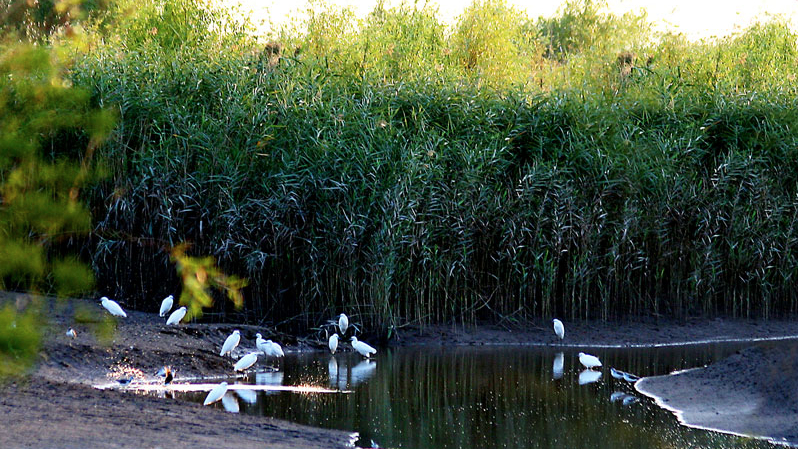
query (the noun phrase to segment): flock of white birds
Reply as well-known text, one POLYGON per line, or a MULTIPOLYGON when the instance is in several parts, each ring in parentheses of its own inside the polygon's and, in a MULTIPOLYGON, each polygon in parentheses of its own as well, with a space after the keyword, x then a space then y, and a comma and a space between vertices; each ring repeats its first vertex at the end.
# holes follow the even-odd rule
MULTIPOLYGON (((267 358, 281 358, 285 355, 281 346, 271 340, 264 340, 259 332, 256 334, 255 351, 249 352, 237 360, 233 366, 234 371, 245 371, 257 363, 259 354, 267 358)), ((593 370, 602 367, 602 363, 599 358, 593 355, 580 352, 578 356, 579 363, 587 369, 579 376, 580 384, 597 381, 602 372, 593 370)), ((339 341, 341 337, 345 337, 350 326, 348 317, 343 313, 338 316, 337 325, 337 331, 328 337, 328 346, 331 353, 335 354, 339 347, 339 341)), ((354 335, 350 337, 351 347, 363 357, 368 358, 377 353, 376 349, 364 342, 360 341, 354 335)), ((241 338, 239 330, 235 330, 224 342, 219 356, 232 355, 234 349, 239 345, 241 338)), ((221 382, 211 390, 204 401, 204 405, 209 405, 221 399, 227 391, 228 387, 227 382, 221 382)), ((113 316, 125 318, 127 315, 118 303, 106 297, 101 297, 101 305, 113 316)), ((166 321, 166 325, 177 325, 183 320, 188 310, 183 306, 172 312, 166 321)), ((633 383, 640 378, 630 373, 611 368, 611 374, 613 378, 620 379, 633 383)), ((162 301, 159 316, 164 317, 172 308, 174 304, 174 297, 170 294, 162 301)), ((564 324, 558 319, 553 319, 553 328, 556 336, 562 340, 565 336, 564 324)), ((563 367, 563 354, 559 353, 555 358, 554 365, 555 375, 562 375, 563 367)), ((65 334, 72 338, 76 338, 76 332, 71 327, 65 334)), ((171 375, 166 376, 171 382, 171 375)))
MULTIPOLYGON (((269 358, 281 358, 285 355, 281 346, 271 340, 264 340, 261 334, 257 332, 255 344, 256 351, 249 352, 237 360, 233 366, 234 371, 245 371, 257 363, 259 354, 269 358)), ((348 317, 343 313, 338 316, 337 325, 338 331, 329 337, 328 345, 332 355, 338 350, 339 342, 339 332, 344 338, 350 326, 348 317)), ((219 355, 223 357, 227 355, 233 356, 233 351, 241 341, 240 330, 234 330, 232 334, 227 337, 222 346, 219 355)), ((368 358, 377 353, 376 349, 364 342, 358 340, 356 336, 352 336, 350 340, 352 348, 362 356, 368 358)), ((211 390, 204 401, 204 405, 209 405, 221 399, 228 390, 228 382, 221 382, 211 390)), ((103 296, 100 304, 113 316, 125 318, 128 316, 120 305, 115 301, 103 296)), ((171 313, 167 319, 166 325, 178 325, 186 317, 187 309, 183 306, 171 313)), ((162 301, 158 316, 164 317, 172 308, 174 304, 174 295, 169 295, 162 301)), ((77 337, 74 329, 70 328, 65 335, 73 338, 77 337)), ((163 374, 171 382, 171 371, 167 367, 163 374)))
MULTIPOLYGON (((578 359, 581 365, 585 367, 585 371, 581 372, 579 376, 579 384, 581 385, 597 381, 601 376, 601 372, 593 369, 602 367, 602 363, 598 357, 582 352, 578 352, 578 359)), ((624 380, 628 382, 633 383, 640 379, 641 377, 610 367, 612 378, 624 380)), ((555 357, 553 369, 556 378, 562 377, 563 373, 564 357, 564 353, 558 353, 555 357)), ((558 319, 553 319, 553 328, 556 336, 563 340, 565 335, 565 331, 564 324, 558 319)), ((628 403, 625 400, 624 404, 628 403)))

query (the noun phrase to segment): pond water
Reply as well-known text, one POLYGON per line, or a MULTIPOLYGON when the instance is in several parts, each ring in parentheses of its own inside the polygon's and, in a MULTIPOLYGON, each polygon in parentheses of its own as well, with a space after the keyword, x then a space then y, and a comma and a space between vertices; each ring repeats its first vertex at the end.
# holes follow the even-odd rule
MULTIPOLYGON (((252 374, 245 382, 266 385, 316 387, 349 391, 345 393, 317 393, 312 390, 228 392, 223 401, 214 405, 232 411, 280 418, 308 425, 353 431, 359 434, 358 446, 369 447, 427 449, 476 448, 761 448, 774 447, 764 441, 692 429, 679 425, 675 417, 635 391, 629 383, 610 377, 609 366, 644 376, 669 373, 673 371, 700 366, 719 360, 746 345, 712 344, 671 348, 593 349, 584 351, 600 357, 604 365, 600 379, 583 371, 578 361, 578 350, 512 346, 424 348, 404 348, 380 351, 374 361, 363 361, 357 354, 290 353, 278 364, 280 372, 252 374), (563 369, 561 375, 556 368, 561 360, 563 369)), ((202 402, 206 392, 175 393, 178 397, 202 402)))

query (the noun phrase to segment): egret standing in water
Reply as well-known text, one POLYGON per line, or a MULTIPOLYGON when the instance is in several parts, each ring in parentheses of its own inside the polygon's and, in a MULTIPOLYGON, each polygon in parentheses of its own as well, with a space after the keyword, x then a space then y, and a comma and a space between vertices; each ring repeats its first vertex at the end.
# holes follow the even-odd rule
POLYGON ((553 319, 553 326, 555 334, 562 340, 563 338, 564 340, 565 331, 563 323, 558 319, 553 319))
POLYGON ((101 299, 101 304, 111 315, 121 317, 127 317, 126 313, 123 310, 118 303, 104 296, 101 299))
POLYGON ((347 330, 349 325, 349 321, 347 317, 344 313, 343 313, 339 315, 338 324, 341 334, 345 336, 347 330))
POLYGON ((187 310, 185 306, 183 306, 171 313, 165 325, 176 325, 186 316, 187 310))
POLYGON ((588 369, 590 369, 603 366, 598 357, 588 354, 581 352, 578 354, 580 363, 588 369))
POLYGON ((250 352, 238 360, 234 365, 234 371, 242 371, 247 369, 254 365, 257 361, 258 352, 250 352))
POLYGON ((213 403, 221 399, 227 391, 228 387, 227 382, 222 382, 211 390, 208 395, 207 395, 203 405, 208 405, 213 403))
POLYGON ((328 344, 330 350, 333 355, 336 351, 338 346, 339 338, 338 334, 334 334, 329 337, 328 344))
POLYGON ((256 348, 265 355, 268 349, 267 345, 266 344, 266 340, 263 339, 261 334, 257 332, 256 337, 256 348))
POLYGON ((232 358, 232 352, 238 345, 240 341, 240 334, 239 330, 235 330, 230 336, 228 336, 223 345, 219 356, 223 356, 226 354, 230 354, 232 358))
POLYGON ((279 344, 274 342, 271 340, 266 340, 265 343, 266 351, 264 352, 266 356, 276 358, 284 357, 284 352, 282 348, 279 344))
POLYGON ((364 357, 369 358, 372 354, 376 354, 376 349, 365 343, 360 341, 358 341, 357 337, 353 336, 350 338, 352 346, 358 353, 364 357))
POLYGON ((162 317, 166 315, 166 313, 170 311, 173 306, 173 299, 174 301, 173 295, 170 295, 163 299, 160 309, 159 314, 162 317))

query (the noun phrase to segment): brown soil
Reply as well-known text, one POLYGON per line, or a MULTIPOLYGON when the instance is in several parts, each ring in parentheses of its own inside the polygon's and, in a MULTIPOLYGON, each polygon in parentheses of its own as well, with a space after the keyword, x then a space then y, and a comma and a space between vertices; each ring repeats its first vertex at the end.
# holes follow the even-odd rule
MULTIPOLYGON (((236 357, 252 349, 256 331, 269 339, 275 334, 265 327, 224 324, 192 324, 167 327, 157 314, 129 311, 127 319, 119 319, 113 341, 102 345, 88 327, 73 324, 73 312, 77 305, 103 311, 97 302, 75 300, 64 305, 49 301, 50 328, 45 332, 39 365, 25 381, 0 386, 0 448, 54 447, 67 448, 214 447, 326 448, 345 447, 350 443, 350 434, 342 431, 315 429, 267 418, 226 413, 220 408, 129 393, 120 389, 100 390, 90 387, 100 383, 112 383, 130 372, 149 380, 162 365, 170 365, 177 370, 176 382, 189 377, 230 374, 232 360, 218 356, 218 348, 234 328, 242 332, 242 341, 236 357), (70 326, 79 332, 74 341, 64 334, 70 326)), ((496 326, 465 327, 437 326, 399 328, 392 345, 451 345, 520 344, 590 346, 597 345, 675 344, 711 339, 776 338, 798 335, 798 322, 778 321, 765 322, 730 320, 692 320, 685 322, 660 322, 590 323, 565 322, 566 336, 562 342, 555 338, 549 320, 512 328, 496 326)), ((322 349, 326 343, 280 335, 278 339, 288 351, 322 349)))
POLYGON ((743 350, 719 362, 706 367, 669 375, 644 378, 635 385, 638 391, 656 399, 660 405, 674 412, 683 424, 737 434, 763 437, 780 442, 798 443, 798 343, 774 345, 762 345, 743 350))
POLYGON ((247 351, 257 331, 269 338, 267 329, 245 326, 192 324, 166 327, 163 319, 154 314, 130 311, 127 318, 119 319, 113 342, 100 345, 89 328, 71 323, 73 302, 63 308, 52 305, 51 326, 45 333, 39 364, 32 374, 22 381, 0 385, 0 448, 215 448, 245 448, 262 447, 291 449, 351 447, 351 432, 312 428, 270 418, 225 413, 221 408, 130 393, 116 388, 101 390, 91 387, 97 384, 116 384, 115 379, 131 374, 153 381, 155 372, 166 363, 177 369, 175 383, 186 377, 231 374, 232 360, 218 356, 218 348, 234 328, 242 331, 242 343, 236 351, 237 356, 247 351), (74 327, 79 335, 73 340, 64 334, 69 327, 74 327))
POLYGON ((564 320, 565 338, 560 341, 554 333, 551 321, 541 320, 530 324, 510 326, 499 326, 487 325, 475 327, 469 326, 409 326, 398 330, 395 345, 519 345, 585 347, 607 347, 662 346, 725 341, 798 339, 798 320, 773 320, 767 321, 732 319, 707 319, 695 318, 682 321, 664 319, 615 322, 570 322, 564 320))

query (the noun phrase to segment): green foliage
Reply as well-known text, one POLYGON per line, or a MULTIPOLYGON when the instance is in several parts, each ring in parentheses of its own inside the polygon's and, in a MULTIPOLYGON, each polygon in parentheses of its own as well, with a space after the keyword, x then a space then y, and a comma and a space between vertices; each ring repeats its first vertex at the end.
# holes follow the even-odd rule
POLYGON ((106 313, 99 312, 97 308, 93 308, 81 303, 77 303, 75 307, 73 318, 76 324, 81 325, 90 329, 101 345, 111 346, 116 330, 117 323, 115 318, 106 313))
POLYGON ((0 379, 9 376, 21 375, 33 362, 38 352, 40 345, 41 334, 40 330, 42 325, 38 311, 31 307, 24 312, 18 312, 12 303, 6 303, 0 310, 0 362, 0 379))
POLYGON ((185 246, 179 245, 172 250, 171 258, 175 263, 182 282, 183 289, 179 300, 180 304, 188 305, 187 320, 201 316, 203 308, 209 308, 214 304, 208 288, 216 288, 224 291, 237 308, 241 308, 244 302, 241 290, 247 285, 247 281, 231 275, 227 275, 218 268, 214 259, 210 257, 194 257, 187 255, 185 246))
MULTIPOLYGON (((633 314, 766 316, 798 311, 794 284, 798 172, 792 163, 798 149, 794 36, 781 22, 762 23, 737 36, 718 41, 692 42, 675 35, 653 36, 642 14, 615 17, 593 2, 567 3, 556 18, 530 20, 499 1, 476 1, 450 30, 437 21, 435 11, 417 7, 379 8, 359 24, 347 10, 317 9, 303 29, 289 30, 268 47, 268 65, 249 40, 221 32, 210 40, 232 39, 229 47, 182 46, 179 54, 145 42, 146 53, 116 41, 87 53, 75 67, 73 83, 91 91, 95 102, 118 106, 121 126, 101 152, 112 178, 92 191, 98 239, 91 249, 101 288, 124 296, 178 281, 164 274, 170 262, 165 249, 190 241, 193 254, 212 254, 224 269, 250 278, 244 311, 226 309, 228 301, 215 301, 212 312, 261 321, 301 317, 311 325, 342 310, 353 311, 363 323, 389 326, 403 320, 430 322, 527 319, 555 314, 571 318, 608 318, 633 314)), ((199 270, 180 271, 191 283, 199 270)))
POLYGON ((91 147, 104 139, 109 131, 110 114, 106 112, 92 112, 88 96, 85 91, 71 87, 53 59, 55 54, 39 47, 18 44, 0 48, 0 113, 4 118, 0 135, 0 191, 3 197, 3 205, 0 212, 0 252, 5 262, 0 272, 0 287, 32 288, 41 285, 47 273, 56 265, 58 274, 52 277, 55 291, 85 292, 92 288, 92 277, 84 272, 82 276, 66 275, 64 261, 53 262, 47 249, 64 241, 87 233, 90 229, 90 215, 84 204, 78 200, 78 190, 95 177, 87 164, 81 166, 64 156, 60 141, 70 135, 78 135, 91 147), (45 157, 40 148, 45 145, 54 149, 45 157), (88 128, 93 134, 82 134, 88 128))
POLYGON ((451 41, 454 55, 468 72, 478 72, 479 79, 493 85, 502 85, 517 80, 520 74, 529 73, 528 68, 539 60, 542 52, 538 42, 535 30, 529 24, 521 12, 509 6, 502 0, 475 0, 464 12, 458 20, 451 41))
POLYGON ((149 0, 118 0, 111 11, 96 22, 97 28, 108 38, 116 40, 128 50, 157 50, 175 51, 182 48, 211 50, 221 48, 244 37, 250 24, 235 19, 231 11, 217 7, 214 2, 205 0, 195 1, 149 0))

